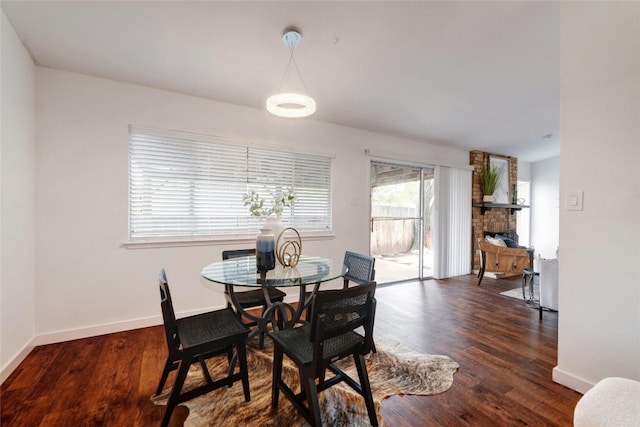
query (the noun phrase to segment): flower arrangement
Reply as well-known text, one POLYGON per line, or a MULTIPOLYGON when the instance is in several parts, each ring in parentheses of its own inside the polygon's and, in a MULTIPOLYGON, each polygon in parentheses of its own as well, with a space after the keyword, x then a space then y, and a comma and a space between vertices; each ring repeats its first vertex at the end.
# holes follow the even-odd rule
POLYGON ((271 201, 271 207, 265 207, 265 199, 261 197, 258 193, 252 190, 248 191, 243 197, 244 205, 249 207, 250 215, 256 217, 262 217, 266 218, 272 215, 274 215, 279 218, 282 214, 284 208, 292 206, 293 203, 296 199, 296 195, 292 188, 287 188, 283 190, 281 195, 274 195, 271 201))

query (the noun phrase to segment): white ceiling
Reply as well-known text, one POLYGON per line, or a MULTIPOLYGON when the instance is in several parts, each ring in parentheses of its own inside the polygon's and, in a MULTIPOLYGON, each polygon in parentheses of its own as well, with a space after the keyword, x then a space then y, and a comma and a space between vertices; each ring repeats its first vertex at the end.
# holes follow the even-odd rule
POLYGON ((304 37, 294 54, 308 91, 316 100, 319 108, 313 119, 466 150, 476 149, 518 157, 521 161, 532 162, 559 155, 559 23, 557 2, 525 2, 283 1, 199 1, 85 1, 1 1, 2 9, 37 63, 43 66, 88 74, 261 109, 267 97, 280 90, 290 51, 280 38, 283 28, 292 25, 299 27, 304 37), (546 134, 554 134, 550 140, 542 140, 546 134))

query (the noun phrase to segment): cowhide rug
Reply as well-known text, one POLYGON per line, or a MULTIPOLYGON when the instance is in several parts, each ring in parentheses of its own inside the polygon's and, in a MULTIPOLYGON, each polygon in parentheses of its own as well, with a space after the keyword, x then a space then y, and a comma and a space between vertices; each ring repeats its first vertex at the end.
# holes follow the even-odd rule
MULTIPOLYGON (((261 350, 253 342, 247 346, 251 402, 244 401, 241 383, 236 381, 232 387, 219 389, 184 403, 189 409, 189 415, 184 426, 274 426, 298 427, 308 425, 281 391, 277 413, 271 410, 272 349, 267 338, 266 348, 261 350)), ((405 394, 428 395, 441 393, 449 389, 453 382, 453 376, 459 365, 447 356, 423 354, 401 349, 399 345, 376 340, 377 353, 367 356, 367 366, 380 427, 387 425, 379 414, 380 402, 388 396, 405 394)), ((343 382, 320 393, 323 426, 363 426, 370 425, 363 398, 343 382)), ((293 390, 299 390, 299 378, 297 368, 284 356, 283 379, 293 390)), ((225 356, 208 360, 208 365, 213 378, 225 376, 228 368, 225 356)), ((198 364, 191 366, 183 391, 204 382, 202 371, 198 364)), ((357 373, 352 358, 345 358, 337 364, 357 381, 357 373)), ((167 389, 161 395, 150 398, 156 405, 165 405, 171 389, 167 389)))

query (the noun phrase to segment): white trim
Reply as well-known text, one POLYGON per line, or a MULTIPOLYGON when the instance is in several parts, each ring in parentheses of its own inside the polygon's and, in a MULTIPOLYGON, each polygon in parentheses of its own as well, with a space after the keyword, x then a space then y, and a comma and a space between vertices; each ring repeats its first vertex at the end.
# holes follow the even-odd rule
POLYGON ((595 384, 584 379, 576 376, 565 371, 556 366, 552 371, 552 380, 557 383, 583 394, 593 387, 595 384))
POLYGON ((26 358, 35 347, 34 340, 35 342, 35 336, 9 360, 2 368, 0 372, 0 384, 4 382, 13 372, 26 358))
MULTIPOLYGON (((163 324, 162 316, 160 314, 151 316, 109 323, 59 331, 52 332, 39 335, 33 338, 31 349, 40 345, 45 345, 109 334, 149 327, 161 325, 163 324)), ((216 306, 185 311, 176 313, 176 317, 179 318, 195 315, 226 307, 225 304, 220 306, 216 306)), ((298 301, 297 295, 284 299, 289 302, 294 300, 298 301)))
MULTIPOLYGON (((51 332, 36 336, 32 342, 36 346, 45 345, 109 334, 132 330, 161 325, 163 322, 161 314, 147 317, 84 327, 51 332)), ((177 313, 175 317, 179 318, 203 313, 215 309, 221 309, 222 307, 206 308, 177 313)))
POLYGON ((422 167, 437 166, 441 166, 473 171, 474 167, 470 165, 464 164, 462 165, 434 160, 424 161, 416 160, 415 156, 410 155, 377 150, 373 149, 365 149, 364 152, 374 160, 383 161, 387 161, 391 160, 396 163, 400 162, 404 165, 422 167))
MULTIPOLYGON (((130 240, 124 241, 121 245, 128 249, 141 249, 158 248, 181 247, 209 246, 214 245, 236 245, 255 244, 255 237, 231 237, 227 238, 219 237, 210 237, 208 238, 192 238, 170 239, 152 239, 130 240)), ((335 234, 331 233, 305 233, 300 235, 303 241, 318 241, 335 239, 335 234)))
MULTIPOLYGON (((162 315, 155 315, 146 317, 72 329, 50 332, 35 336, 5 364, 0 372, 0 383, 4 382, 37 346, 52 344, 102 335, 161 325, 163 324, 162 315)), ((211 307, 176 313, 176 317, 179 318, 198 314, 217 309, 221 309, 226 306, 220 306, 218 307, 211 307)), ((289 297, 285 297, 285 301, 289 302, 298 301, 298 296, 294 295, 289 297)))
POLYGON ((149 317, 127 320, 104 324, 64 330, 45 333, 37 336, 34 341, 34 345, 44 345, 56 343, 102 335, 143 328, 162 324, 162 319, 160 315, 155 315, 149 317))

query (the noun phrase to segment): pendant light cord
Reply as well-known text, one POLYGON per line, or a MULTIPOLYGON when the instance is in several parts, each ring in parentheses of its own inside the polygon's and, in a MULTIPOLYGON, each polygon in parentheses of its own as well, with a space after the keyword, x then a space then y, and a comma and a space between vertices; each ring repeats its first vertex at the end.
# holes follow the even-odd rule
POLYGON ((291 43, 287 43, 289 49, 290 57, 281 82, 280 90, 285 87, 285 82, 290 82, 291 65, 293 64, 300 80, 305 93, 309 92, 308 91, 305 82, 300 71, 296 61, 294 55, 295 44, 291 43))

